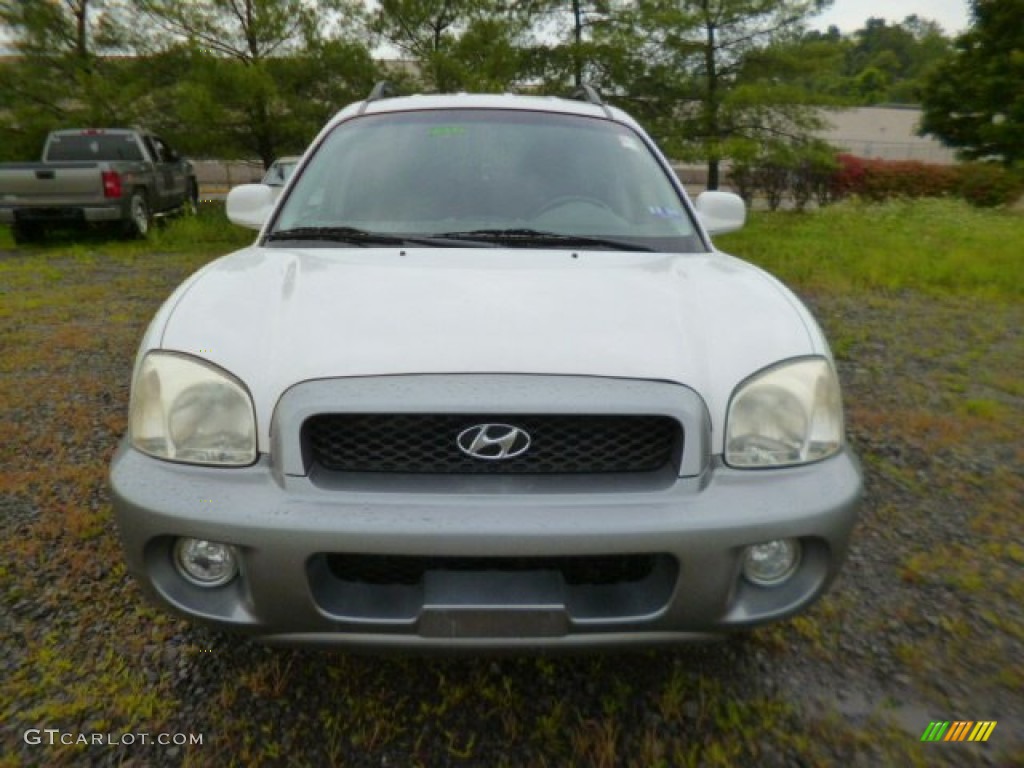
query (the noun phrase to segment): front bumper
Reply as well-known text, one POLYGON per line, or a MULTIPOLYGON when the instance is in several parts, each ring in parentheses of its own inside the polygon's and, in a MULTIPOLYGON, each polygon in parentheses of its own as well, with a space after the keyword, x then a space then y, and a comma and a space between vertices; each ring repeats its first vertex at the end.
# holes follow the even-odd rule
POLYGON ((181 613, 220 627, 247 631, 272 644, 429 649, 624 646, 696 639, 787 617, 811 604, 830 585, 844 559, 861 491, 861 471, 849 451, 810 466, 766 471, 736 471, 714 460, 697 476, 679 478, 658 489, 508 493, 452 492, 360 491, 318 487, 307 479, 274 473, 266 457, 250 468, 227 470, 178 465, 145 457, 123 442, 113 461, 111 479, 115 513, 129 568, 152 598, 181 613), (182 535, 234 544, 241 558, 241 576, 223 587, 204 589, 184 580, 172 565, 173 542, 182 535), (364 583, 349 580, 334 567, 348 555, 464 559, 469 565, 459 570, 428 570, 417 583, 364 583), (741 577, 743 548, 754 543, 789 537, 800 539, 803 553, 798 571, 785 583, 771 588, 753 586, 741 577), (556 569, 560 563, 601 556, 647 557, 648 571, 613 583, 569 583, 556 569))

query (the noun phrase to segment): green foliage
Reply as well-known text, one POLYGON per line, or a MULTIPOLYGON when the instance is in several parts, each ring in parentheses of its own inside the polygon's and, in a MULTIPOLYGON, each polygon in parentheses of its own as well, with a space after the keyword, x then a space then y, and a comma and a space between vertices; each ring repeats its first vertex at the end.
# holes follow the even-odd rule
POLYGON ((792 46, 796 55, 816 55, 824 65, 805 75, 801 81, 803 85, 841 104, 854 105, 889 104, 916 104, 921 100, 926 78, 951 53, 950 41, 935 22, 911 14, 900 23, 891 24, 880 18, 868 18, 863 27, 844 37, 834 28, 826 33, 813 31, 805 34, 792 46))
MULTIPOLYGON (((82 125, 145 125, 160 132, 178 148, 197 156, 258 157, 268 166, 278 155, 302 151, 330 115, 344 105, 366 94, 380 75, 364 40, 352 37, 350 26, 334 25, 335 36, 328 36, 320 18, 329 11, 346 11, 340 0, 246 0, 230 6, 217 0, 182 3, 175 0, 134 0, 128 5, 107 0, 82 0, 61 4, 37 0, 1 0, 0 18, 14 32, 19 58, 0 65, 0 122, 6 138, 0 145, 0 159, 23 160, 37 155, 47 132, 55 128, 82 125)), ((359 18, 353 10, 338 18, 359 18)))
POLYGON ((991 163, 968 163, 958 167, 958 191, 961 196, 973 205, 980 207, 995 207, 1009 205, 1019 200, 1024 192, 1024 173, 1011 171, 1001 166, 991 163))
POLYGON ((468 91, 503 91, 523 77, 530 54, 528 33, 544 3, 502 3, 495 0, 381 0, 370 27, 419 65, 421 79, 429 87, 439 92, 468 91))
POLYGON ((642 0, 593 32, 598 54, 611 54, 591 67, 594 81, 641 117, 671 155, 680 159, 702 159, 708 162, 708 187, 717 188, 720 162, 746 150, 747 145, 785 137, 796 139, 821 126, 818 117, 807 105, 817 102, 813 94, 793 85, 796 74, 814 67, 815 61, 793 55, 785 43, 794 39, 800 21, 816 9, 811 0, 787 0, 767 4, 758 0, 716 0, 701 3, 678 0, 642 0))
POLYGON ((278 155, 301 152, 331 114, 345 104, 364 96, 380 75, 364 42, 350 37, 327 38, 321 31, 320 16, 339 4, 326 0, 310 3, 303 0, 245 0, 246 13, 236 12, 218 0, 198 0, 190 4, 171 0, 134 0, 134 5, 160 32, 156 35, 147 27, 137 45, 156 44, 160 53, 155 59, 161 87, 154 96, 160 108, 150 110, 148 122, 176 140, 185 151, 229 158, 258 156, 267 167, 278 155))
POLYGON ((869 18, 863 28, 854 33, 853 42, 846 59, 846 72, 862 87, 867 78, 874 78, 877 88, 873 91, 860 91, 861 103, 914 103, 919 101, 924 76, 949 54, 949 42, 936 23, 913 15, 905 18, 902 23, 890 24, 880 18, 869 18))
POLYGON ((928 81, 923 100, 924 112, 920 132, 934 135, 969 159, 996 159, 1009 166, 1024 161, 1024 26, 1024 0, 972 0, 974 23, 970 30, 956 39, 955 54, 934 72, 928 81))
POLYGON ((14 37, 14 48, 20 58, 5 61, 0 68, 0 125, 4 138, 0 145, 0 160, 21 160, 38 156, 46 134, 53 128, 92 124, 123 125, 132 123, 132 105, 142 83, 125 80, 122 76, 125 70, 120 61, 104 54, 116 53, 123 38, 123 28, 111 14, 98 14, 107 4, 104 0, 70 0, 64 3, 55 3, 44 0, 0 0, 0 21, 14 37))
POLYGON ((771 210, 777 210, 785 199, 790 198, 797 210, 802 210, 813 200, 820 206, 832 201, 833 180, 839 166, 834 149, 818 139, 788 142, 769 142, 759 145, 752 144, 747 151, 737 152, 729 172, 729 181, 749 204, 758 196, 764 198, 771 210))
MULTIPOLYGON (((279 155, 300 152, 337 108, 364 96, 385 73, 370 55, 370 47, 383 39, 406 60, 385 76, 436 91, 499 91, 516 88, 564 94, 579 75, 640 118, 674 159, 708 162, 710 188, 717 186, 720 165, 759 157, 761 193, 773 200, 781 189, 799 204, 828 194, 785 169, 800 161, 785 157, 821 125, 815 105, 917 101, 925 78, 952 51, 936 23, 911 15, 897 25, 872 17, 854 34, 806 32, 802 23, 827 0, 638 0, 632 3, 582 2, 575 17, 569 4, 543 0, 382 0, 372 12, 353 0, 141 0, 0 0, 0 19, 9 30, 20 58, 0 62, 0 160, 34 158, 48 130, 79 125, 145 125, 162 133, 175 146, 196 157, 259 158, 266 165, 279 155)), ((972 157, 998 153, 998 146, 1020 146, 1021 25, 1010 23, 1024 0, 991 0, 978 10, 979 27, 961 41, 958 56, 932 81, 943 96, 935 119, 956 124, 952 133, 934 130, 955 145, 962 147, 967 124, 982 123, 972 157), (945 75, 988 50, 996 50, 991 78, 979 69, 969 75, 974 91, 997 94, 1004 111, 960 108, 963 83, 945 75)))

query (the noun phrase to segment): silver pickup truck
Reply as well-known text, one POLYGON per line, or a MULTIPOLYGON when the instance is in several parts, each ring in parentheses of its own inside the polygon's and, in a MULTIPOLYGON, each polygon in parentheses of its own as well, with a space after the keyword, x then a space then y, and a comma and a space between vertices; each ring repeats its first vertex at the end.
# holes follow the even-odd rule
POLYGON ((124 234, 134 237, 146 237, 153 217, 194 209, 198 201, 198 187, 193 166, 157 136, 135 129, 70 129, 51 132, 46 142, 41 162, 0 164, 0 224, 11 224, 15 242, 22 243, 37 239, 47 227, 105 222, 119 224, 124 234))

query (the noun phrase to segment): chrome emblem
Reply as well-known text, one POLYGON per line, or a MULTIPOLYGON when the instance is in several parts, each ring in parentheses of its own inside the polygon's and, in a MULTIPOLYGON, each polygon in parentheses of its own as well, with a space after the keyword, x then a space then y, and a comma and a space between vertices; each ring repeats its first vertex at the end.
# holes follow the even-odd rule
POLYGON ((506 424, 479 424, 462 431, 457 438, 457 445, 462 452, 474 458, 485 460, 502 460, 515 458, 526 452, 530 446, 531 439, 527 432, 517 427, 506 424))

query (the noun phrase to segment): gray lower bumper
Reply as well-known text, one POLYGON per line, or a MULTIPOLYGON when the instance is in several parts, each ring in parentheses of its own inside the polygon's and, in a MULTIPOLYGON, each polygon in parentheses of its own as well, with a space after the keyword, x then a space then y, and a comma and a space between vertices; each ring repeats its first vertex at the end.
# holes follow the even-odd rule
POLYGON ((66 206, 56 205, 48 207, 44 206, 38 207, 0 208, 0 224, 12 224, 16 222, 35 223, 94 223, 116 221, 127 218, 122 205, 78 206, 66 206))
POLYGON ((862 488, 856 459, 847 452, 811 466, 769 471, 735 471, 715 462, 700 476, 679 479, 663 488, 643 491, 520 493, 425 493, 349 491, 320 488, 303 478, 274 475, 265 459, 251 468, 223 470, 177 465, 148 458, 123 444, 114 459, 111 478, 116 517, 129 567, 152 597, 187 616, 260 635, 266 642, 384 648, 507 648, 616 646, 694 639, 785 617, 814 601, 834 578, 844 558, 862 488), (329 567, 345 554, 486 559, 528 558, 528 562, 592 556, 653 556, 654 567, 643 578, 614 585, 567 584, 545 566, 508 573, 487 568, 456 573, 437 571, 416 584, 370 585, 348 582, 329 567), (226 586, 205 590, 186 581, 175 571, 170 557, 175 537, 208 538, 236 545, 242 564, 241 576, 226 586), (795 575, 779 587, 756 587, 740 577, 743 549, 751 544, 789 536, 800 539, 804 556, 795 575))

